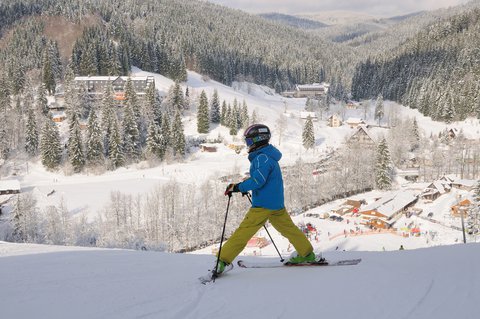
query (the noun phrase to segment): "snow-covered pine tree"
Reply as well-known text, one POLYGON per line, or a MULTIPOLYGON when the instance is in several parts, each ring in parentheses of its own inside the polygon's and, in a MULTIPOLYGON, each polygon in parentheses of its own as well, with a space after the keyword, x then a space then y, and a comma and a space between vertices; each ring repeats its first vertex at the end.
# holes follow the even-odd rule
POLYGON ((377 149, 375 169, 375 177, 376 187, 381 190, 385 190, 390 189, 392 184, 391 171, 391 162, 390 155, 387 143, 384 137, 381 142, 378 144, 377 149))
POLYGON ((237 115, 235 111, 235 108, 231 107, 230 104, 229 104, 227 108, 226 118, 226 122, 227 126, 229 129, 229 134, 233 136, 234 136, 238 133, 237 124, 237 115))
POLYGON ((39 136, 35 114, 33 108, 29 108, 28 112, 26 128, 25 145, 25 149, 28 155, 33 156, 34 156, 38 153, 39 136))
POLYGON ((416 118, 414 118, 412 124, 412 134, 411 151, 414 151, 419 148, 420 144, 420 134, 418 124, 416 118))
POLYGON ((244 128, 248 127, 249 122, 248 107, 245 100, 243 100, 241 112, 240 118, 241 116, 241 127, 244 128))
POLYGON ((220 107, 220 103, 218 93, 219 92, 215 89, 213 94, 212 96, 210 110, 210 118, 211 122, 217 124, 218 122, 219 124, 221 120, 220 107))
POLYGON ((70 133, 68 141, 68 156, 71 164, 75 172, 80 172, 83 168, 85 164, 85 157, 83 149, 83 142, 78 119, 75 115, 70 127, 70 133))
POLYGON ((315 145, 315 140, 313 122, 310 116, 308 116, 303 129, 302 136, 302 143, 306 150, 313 148, 315 145))
POLYGON ((124 157, 122 147, 122 142, 119 129, 116 115, 114 115, 111 120, 111 125, 110 127, 111 131, 109 135, 109 141, 108 145, 109 147, 108 152, 108 156, 110 163, 111 169, 115 169, 123 165, 124 161, 124 157))
POLYGON ((384 109, 383 96, 380 94, 377 98, 375 106, 374 118, 379 121, 378 122, 379 126, 381 121, 384 116, 384 109))
POLYGON ((123 126, 123 143, 122 147, 124 156, 126 161, 137 161, 141 153, 140 136, 138 127, 133 108, 132 102, 131 100, 126 103, 124 110, 123 126))
POLYGON ((114 118, 116 115, 114 110, 113 91, 112 84, 106 85, 103 93, 102 100, 101 126, 103 134, 103 139, 104 153, 106 157, 109 157, 109 152, 110 146, 109 148, 110 137, 112 129, 112 125, 114 118))
POLYGON ((45 88, 49 94, 49 95, 53 95, 54 94, 56 85, 55 80, 55 75, 53 69, 52 71, 52 66, 48 52, 48 50, 43 51, 42 68, 42 81, 45 86, 45 88))
POLYGON ((197 112, 197 132, 200 133, 208 133, 209 131, 209 117, 208 104, 208 100, 206 94, 204 90, 202 90, 199 100, 199 104, 197 112))
POLYGON ((92 108, 88 120, 88 124, 86 140, 86 158, 87 164, 93 166, 101 164, 104 162, 104 153, 103 138, 98 118, 96 112, 94 108, 92 108))
POLYGON ((160 151, 159 138, 160 133, 159 130, 158 125, 154 122, 156 121, 151 121, 149 125, 147 134, 146 143, 146 158, 149 159, 153 159, 157 157, 158 157, 160 151))
POLYGON ((148 88, 146 94, 146 99, 147 107, 155 122, 157 126, 161 126, 162 120, 161 99, 159 93, 154 84, 151 84, 148 88))
POLYGON ((173 150, 174 155, 184 156, 186 149, 186 141, 184 133, 184 129, 183 124, 181 120, 180 111, 177 111, 175 114, 174 120, 172 124, 172 130, 171 128, 170 138, 173 150))
POLYGON ((171 92, 171 96, 170 97, 172 105, 174 109, 174 110, 178 110, 183 111, 185 108, 185 104, 184 95, 179 82, 175 82, 175 83, 171 92))
POLYGON ((59 131, 56 125, 52 120, 48 119, 45 124, 42 134, 40 146, 41 157, 42 159, 42 164, 49 169, 53 169, 57 167, 61 164, 62 154, 62 150, 59 131))
MULTIPOLYGON (((223 100, 221 109, 220 118, 220 124, 224 126, 227 126, 226 120, 227 114, 227 104, 225 100, 223 100)), ((480 109, 479 111, 479 119, 480 117, 480 109)))
POLYGON ((40 84, 37 90, 37 94, 36 105, 37 110, 41 112, 44 116, 48 116, 49 110, 48 105, 48 101, 46 97, 46 91, 44 83, 40 84))
POLYGON ((132 109, 134 115, 135 121, 139 121, 141 114, 140 107, 135 89, 134 88, 133 83, 130 77, 129 76, 125 85, 124 106, 128 106, 129 104, 132 109))

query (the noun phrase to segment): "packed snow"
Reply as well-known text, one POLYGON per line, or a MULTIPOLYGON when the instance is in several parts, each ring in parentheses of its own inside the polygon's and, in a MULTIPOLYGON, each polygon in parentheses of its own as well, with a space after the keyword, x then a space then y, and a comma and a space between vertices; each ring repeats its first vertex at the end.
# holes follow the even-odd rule
MULTIPOLYGON (((456 245, 422 249, 385 252, 339 251, 325 252, 324 256, 331 259, 362 258, 362 262, 355 266, 252 269, 235 268, 213 283, 203 285, 196 279, 210 269, 214 261, 214 256, 119 250, 88 249, 5 243, 0 244, 0 280, 2 284, 0 303, 3 318, 102 318, 164 318, 168 319, 235 318, 355 318, 474 318, 478 312, 480 296, 478 269, 480 265, 479 244, 456 245)), ((255 261, 278 261, 278 257, 243 257, 255 261)))

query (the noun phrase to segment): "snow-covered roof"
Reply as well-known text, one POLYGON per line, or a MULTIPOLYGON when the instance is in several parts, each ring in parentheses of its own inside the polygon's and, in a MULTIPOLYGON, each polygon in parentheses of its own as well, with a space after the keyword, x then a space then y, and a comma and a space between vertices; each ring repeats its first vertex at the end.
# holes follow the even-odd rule
POLYGON ((134 76, 130 77, 126 76, 78 76, 74 78, 74 80, 79 81, 90 81, 112 81, 112 82, 119 78, 125 81, 129 80, 127 79, 129 78, 133 81, 146 81, 146 80, 151 78, 152 77, 144 76, 134 76))
POLYGON ((20 182, 17 180, 0 180, 0 191, 13 191, 11 190, 19 191, 20 189, 20 182))
POLYGON ((399 211, 406 207, 417 199, 416 191, 410 190, 399 191, 390 193, 381 198, 373 203, 366 206, 360 209, 360 213, 365 211, 369 211, 374 210, 386 216, 389 218, 399 211))
POLYGON ((469 187, 474 187, 476 185, 477 181, 475 180, 460 179, 453 182, 455 184, 464 186, 469 187))
POLYGON ((436 180, 438 181, 435 181, 426 188, 423 194, 433 194, 437 192, 441 193, 439 194, 443 194, 446 193, 451 187, 445 182, 440 180, 436 180))
POLYGON ((300 113, 300 117, 303 119, 308 119, 306 118, 311 117, 313 119, 317 118, 317 114, 316 116, 315 112, 301 111, 300 113))
POLYGON ((296 90, 301 91, 314 91, 316 90, 321 91, 325 90, 326 86, 322 83, 323 84, 318 83, 314 83, 312 84, 296 85, 296 90))
POLYGON ((359 118, 349 117, 351 118, 348 118, 345 122, 348 124, 358 124, 365 123, 363 119, 359 118))

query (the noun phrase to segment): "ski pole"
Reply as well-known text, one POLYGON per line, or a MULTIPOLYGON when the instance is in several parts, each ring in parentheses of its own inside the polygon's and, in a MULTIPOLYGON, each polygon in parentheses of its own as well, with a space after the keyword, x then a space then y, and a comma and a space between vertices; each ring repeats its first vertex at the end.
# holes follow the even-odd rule
MULTIPOLYGON (((283 264, 284 260, 284 259, 278 249, 275 243, 266 226, 265 225, 263 226, 270 239, 276 250, 280 258, 280 260, 283 264)), ((242 195, 246 195, 251 204, 252 204, 251 196, 250 193, 246 192, 248 193, 242 193, 242 195)))
POLYGON ((227 220, 228 213, 230 204, 230 202, 232 195, 230 192, 228 195, 228 201, 225 215, 225 219, 222 232, 219 250, 217 257, 217 261, 215 265, 215 267, 212 273, 212 278, 214 283, 216 278, 217 278, 217 274, 218 264, 220 260, 220 256, 222 248, 225 231, 227 220))

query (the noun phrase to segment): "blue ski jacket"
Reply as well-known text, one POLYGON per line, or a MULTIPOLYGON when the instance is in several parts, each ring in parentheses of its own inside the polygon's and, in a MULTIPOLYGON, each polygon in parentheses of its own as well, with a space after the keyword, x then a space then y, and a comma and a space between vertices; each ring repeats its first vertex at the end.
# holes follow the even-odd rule
POLYGON ((250 178, 238 184, 240 192, 252 191, 252 207, 260 207, 273 210, 284 209, 284 191, 282 174, 278 162, 282 156, 281 152, 276 148, 270 144, 249 154, 248 158, 250 162, 250 178))

